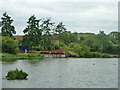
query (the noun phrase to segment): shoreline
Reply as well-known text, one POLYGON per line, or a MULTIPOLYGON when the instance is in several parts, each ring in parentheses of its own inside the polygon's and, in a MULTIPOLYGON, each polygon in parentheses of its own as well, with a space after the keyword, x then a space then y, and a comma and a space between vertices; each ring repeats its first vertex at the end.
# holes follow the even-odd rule
MULTIPOLYGON (((3 61, 8 61, 21 60, 41 60, 45 59, 45 56, 37 53, 27 53, 17 54, 13 54, 1 53, 0 55, 2 59, 0 60, 3 61)), ((92 58, 90 59, 95 58, 120 58, 119 55, 109 55, 109 57, 70 57, 72 56, 68 57, 60 57, 63 58, 92 58)), ((55 58, 54 56, 53 58, 55 58)), ((60 59, 60 58, 59 57, 59 59, 60 59)))

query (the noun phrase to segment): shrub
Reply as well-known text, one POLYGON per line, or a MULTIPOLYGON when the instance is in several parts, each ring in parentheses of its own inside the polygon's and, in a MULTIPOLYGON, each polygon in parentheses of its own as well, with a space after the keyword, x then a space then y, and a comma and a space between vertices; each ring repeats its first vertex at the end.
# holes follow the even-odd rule
POLYGON ((22 80, 27 79, 25 78, 29 75, 27 73, 22 71, 23 70, 18 70, 16 67, 16 70, 12 70, 8 72, 6 78, 9 80, 22 80))
POLYGON ((79 54, 71 52, 70 57, 75 57, 79 58, 79 54))
POLYGON ((68 53, 70 49, 67 45, 63 45, 65 46, 59 48, 62 50, 63 50, 63 51, 68 53))
POLYGON ((101 54, 103 58, 107 58, 110 57, 109 54, 104 53, 102 54, 101 54))
POLYGON ((88 55, 86 54, 90 52, 90 48, 86 45, 80 44, 76 44, 74 45, 73 46, 72 50, 75 54, 76 53, 81 57, 85 57, 85 55, 88 55))
POLYGON ((103 56, 99 53, 97 52, 90 52, 90 57, 95 58, 99 58, 103 56))

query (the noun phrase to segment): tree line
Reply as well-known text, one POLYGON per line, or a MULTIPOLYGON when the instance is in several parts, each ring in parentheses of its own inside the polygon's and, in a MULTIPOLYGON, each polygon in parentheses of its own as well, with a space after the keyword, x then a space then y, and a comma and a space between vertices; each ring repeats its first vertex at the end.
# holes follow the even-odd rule
MULTIPOLYGON (((30 49, 37 50, 48 50, 50 51, 54 49, 61 49, 65 52, 67 53, 71 53, 72 56, 79 57, 101 57, 99 56, 103 53, 112 54, 118 54, 119 49, 118 40, 120 39, 111 36, 110 34, 105 34, 104 31, 100 31, 99 34, 93 34, 89 33, 87 34, 89 35, 77 37, 80 35, 83 35, 81 34, 76 32, 72 33, 66 29, 65 25, 61 22, 57 24, 54 22, 53 22, 51 18, 47 18, 37 19, 35 15, 32 15, 27 21, 27 25, 23 31, 24 35, 25 34, 22 39, 19 39, 12 41, 15 42, 18 44, 21 44, 30 48, 30 49), (56 40, 60 41, 58 42, 60 43, 56 43, 56 40)), ((6 37, 12 38, 13 35, 16 34, 15 27, 11 24, 13 23, 13 19, 6 13, 3 13, 3 17, 1 18, 2 22, 1 27, 1 34, 3 37, 3 39, 6 37)), ((7 41, 3 40, 1 41, 5 42, 7 45, 7 41)), ((5 47, 7 46, 3 45, 3 51, 5 47)), ((8 49, 4 51, 5 52, 7 52, 8 49)), ((118 31, 117 34, 119 34, 118 31)), ((11 48, 10 45, 9 48, 11 48)), ((6 39, 8 40, 10 39, 6 39)), ((2 44, 4 44, 3 42, 2 44)))

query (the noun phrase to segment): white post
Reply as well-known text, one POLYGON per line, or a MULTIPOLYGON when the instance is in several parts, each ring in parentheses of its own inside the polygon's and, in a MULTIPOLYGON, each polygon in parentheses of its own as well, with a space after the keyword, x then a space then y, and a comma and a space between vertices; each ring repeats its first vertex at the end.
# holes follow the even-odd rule
POLYGON ((25 53, 27 53, 27 49, 25 49, 25 53))

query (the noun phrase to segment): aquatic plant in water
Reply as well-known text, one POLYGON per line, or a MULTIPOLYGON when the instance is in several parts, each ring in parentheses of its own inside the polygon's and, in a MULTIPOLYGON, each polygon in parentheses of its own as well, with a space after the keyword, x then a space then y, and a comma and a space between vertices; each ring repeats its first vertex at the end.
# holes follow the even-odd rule
POLYGON ((28 75, 27 73, 22 71, 23 70, 18 70, 16 67, 16 70, 10 70, 7 74, 6 78, 8 79, 6 80, 25 80, 28 75))

